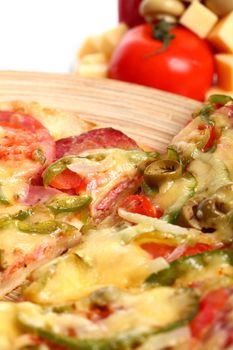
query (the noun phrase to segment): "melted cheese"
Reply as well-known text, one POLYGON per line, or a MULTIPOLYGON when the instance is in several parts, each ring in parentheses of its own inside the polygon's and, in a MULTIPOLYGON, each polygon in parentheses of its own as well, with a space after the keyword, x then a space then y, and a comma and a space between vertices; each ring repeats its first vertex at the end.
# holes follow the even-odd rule
MULTIPOLYGON (((193 296, 186 290, 178 290, 168 287, 157 287, 157 288, 146 290, 132 290, 128 291, 111 289, 110 293, 117 293, 117 299, 112 303, 113 312, 107 318, 101 319, 97 322, 87 319, 84 313, 73 312, 72 314, 68 311, 63 314, 50 311, 44 312, 41 307, 27 303, 19 304, 18 307, 19 312, 18 317, 23 324, 41 328, 48 329, 56 333, 65 334, 67 329, 71 327, 77 332, 78 337, 87 339, 90 338, 114 338, 115 335, 125 332, 125 334, 135 334, 150 330, 155 327, 164 327, 177 321, 185 317, 186 313, 193 307, 193 296)), ((84 298, 80 303, 86 302, 84 298)))
POLYGON ((135 287, 140 285, 149 274, 160 269, 165 267, 163 260, 156 266, 150 255, 143 250, 135 243, 125 244, 121 239, 120 235, 114 230, 107 229, 90 232, 85 238, 85 241, 66 255, 55 260, 31 274, 34 281, 24 290, 24 294, 29 300, 41 303, 49 303, 70 301, 81 297, 102 286, 113 285, 123 288, 135 287))
POLYGON ((21 261, 22 257, 28 254, 32 253, 43 244, 44 248, 48 243, 56 242, 56 238, 50 235, 40 234, 35 234, 20 232, 13 224, 8 227, 0 230, 1 252, 1 259, 2 267, 6 268, 18 261, 21 261))
POLYGON ((182 276, 176 280, 175 285, 177 287, 185 287, 190 285, 193 283, 201 281, 204 282, 204 289, 210 287, 210 290, 216 288, 216 282, 218 282, 218 288, 225 287, 228 285, 232 285, 233 271, 233 267, 229 263, 225 262, 221 256, 216 256, 211 259, 211 264, 209 263, 208 265, 202 266, 195 263, 195 260, 192 261, 190 257, 190 265, 194 267, 188 271, 188 273, 182 276))
POLYGON ((20 331, 17 323, 16 316, 17 307, 16 304, 4 302, 0 302, 0 349, 3 350, 12 350, 14 341, 16 337, 20 334, 20 331))
MULTIPOLYGON (((0 180, 1 192, 11 205, 18 204, 20 199, 24 199, 27 194, 28 190, 28 179, 34 174, 38 171, 38 163, 32 161, 26 160, 22 161, 4 161, 0 160, 0 180)), ((4 211, 6 212, 10 206, 0 205, 0 213, 4 211)))

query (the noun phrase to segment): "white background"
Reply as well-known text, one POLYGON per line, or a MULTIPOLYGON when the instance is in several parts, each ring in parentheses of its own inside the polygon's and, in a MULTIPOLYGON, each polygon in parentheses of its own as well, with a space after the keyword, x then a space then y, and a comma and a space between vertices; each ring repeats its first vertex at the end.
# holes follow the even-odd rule
POLYGON ((87 35, 98 34, 115 26, 117 22, 117 0, 0 0, 0 70, 17 70, 64 73, 70 72, 74 63, 76 52, 82 41, 87 35))

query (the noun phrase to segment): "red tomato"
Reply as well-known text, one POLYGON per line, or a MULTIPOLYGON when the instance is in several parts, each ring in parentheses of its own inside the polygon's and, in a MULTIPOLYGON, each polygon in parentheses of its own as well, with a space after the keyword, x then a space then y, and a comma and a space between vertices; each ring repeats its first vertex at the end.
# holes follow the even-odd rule
POLYGON ((150 254, 153 258, 154 259, 160 257, 162 257, 166 259, 176 248, 176 247, 163 244, 159 244, 151 242, 147 243, 145 243, 141 244, 141 248, 143 249, 150 254))
MULTIPOLYGON (((153 258, 161 257, 165 258, 165 259, 169 257, 169 255, 178 247, 161 244, 160 244, 152 242, 147 242, 149 243, 143 243, 141 246, 144 250, 148 252, 153 258)), ((179 258, 183 256, 188 256, 197 254, 206 251, 215 249, 213 247, 205 244, 204 244, 199 243, 192 247, 186 247, 177 258, 179 258)))
POLYGON ((50 185, 51 186, 57 189, 62 190, 66 190, 75 189, 78 193, 79 188, 83 185, 83 181, 81 177, 77 174, 68 169, 65 169, 64 171, 55 177, 52 181, 50 185))
POLYGON ((203 153, 204 152, 211 148, 214 144, 216 140, 216 130, 215 126, 207 124, 201 124, 198 126, 198 130, 203 131, 205 131, 207 129, 209 130, 210 134, 209 138, 207 142, 203 148, 202 149, 203 153))
POLYGON ((199 312, 195 318, 191 321, 190 326, 192 334, 195 338, 201 339, 206 332, 207 328, 211 327, 214 322, 219 314, 219 312, 223 310, 225 305, 229 298, 229 294, 227 289, 221 289, 213 291, 204 296, 200 303, 200 308, 199 312))
POLYGON ((125 200, 121 203, 120 207, 130 212, 157 218, 161 217, 163 214, 162 210, 158 207, 154 207, 150 199, 147 197, 143 195, 129 195, 129 196, 125 198, 125 200))
POLYGON ((142 16, 140 16, 139 11, 139 6, 142 1, 143 0, 118 0, 119 21, 125 23, 131 27, 135 26, 144 22, 145 22, 142 16))
POLYGON ((188 256, 197 254, 207 251, 209 251, 217 248, 214 247, 206 244, 200 243, 198 243, 194 246, 187 247, 182 255, 183 256, 188 256))
POLYGON ((110 64, 109 73, 109 78, 135 83, 163 90, 182 95, 199 100, 204 100, 206 91, 211 87, 214 71, 214 60, 212 52, 206 41, 200 38, 190 31, 179 26, 169 32, 176 37, 171 40, 167 50, 161 50, 163 46, 162 42, 152 37, 152 26, 145 24, 136 27, 128 31, 115 51, 110 64))
POLYGON ((96 321, 104 319, 110 316, 112 312, 112 310, 107 306, 97 307, 99 306, 93 306, 89 312, 87 314, 87 318, 93 321, 96 321))

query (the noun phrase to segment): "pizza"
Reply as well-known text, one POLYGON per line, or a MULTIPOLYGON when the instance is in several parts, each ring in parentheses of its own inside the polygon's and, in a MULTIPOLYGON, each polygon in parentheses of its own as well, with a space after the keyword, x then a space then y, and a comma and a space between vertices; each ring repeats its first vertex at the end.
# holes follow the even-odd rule
POLYGON ((163 154, 144 148, 122 132, 109 127, 103 128, 81 119, 75 114, 44 107, 37 103, 9 102, 0 104, 0 344, 0 350, 70 350, 214 350, 233 349, 233 125, 233 101, 229 96, 213 95, 201 108, 193 113, 188 124, 173 139, 163 154))

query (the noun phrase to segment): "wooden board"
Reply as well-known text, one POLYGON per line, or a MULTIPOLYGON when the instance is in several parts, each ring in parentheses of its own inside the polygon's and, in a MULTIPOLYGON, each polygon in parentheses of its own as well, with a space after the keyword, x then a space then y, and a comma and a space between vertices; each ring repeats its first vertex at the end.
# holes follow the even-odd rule
POLYGON ((177 133, 190 117, 191 113, 199 106, 199 102, 189 99, 157 90, 143 87, 136 85, 109 80, 80 78, 74 75, 38 73, 27 72, 12 72, 2 71, 0 74, 0 100, 14 100, 35 101, 53 107, 60 108, 64 110, 78 112, 80 116, 105 126, 106 125, 120 129, 135 139, 140 143, 154 148, 160 151, 164 150, 166 146, 170 141, 173 135, 177 133))

